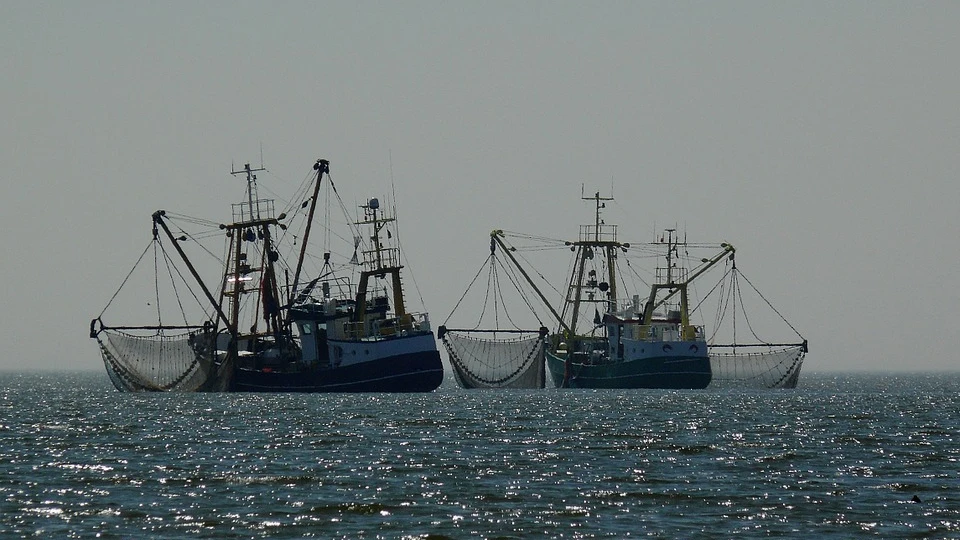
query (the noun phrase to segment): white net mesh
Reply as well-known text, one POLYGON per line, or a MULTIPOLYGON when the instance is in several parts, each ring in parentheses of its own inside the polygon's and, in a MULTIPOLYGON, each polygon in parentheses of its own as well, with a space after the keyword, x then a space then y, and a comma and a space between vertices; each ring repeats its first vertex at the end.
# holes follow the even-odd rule
POLYGON ((113 384, 121 391, 171 391, 192 392, 201 390, 208 381, 213 364, 212 336, 199 331, 174 335, 157 334, 140 336, 112 329, 104 329, 97 336, 105 366, 113 384))
POLYGON ((545 384, 544 339, 538 335, 508 339, 491 339, 489 333, 485 337, 457 331, 448 331, 443 336, 442 340, 449 355, 456 379, 462 388, 543 388, 545 384))
POLYGON ((796 386, 805 353, 802 346, 797 346, 780 349, 773 349, 761 352, 718 352, 713 348, 710 353, 712 376, 710 388, 756 389, 763 388, 792 388, 796 386))

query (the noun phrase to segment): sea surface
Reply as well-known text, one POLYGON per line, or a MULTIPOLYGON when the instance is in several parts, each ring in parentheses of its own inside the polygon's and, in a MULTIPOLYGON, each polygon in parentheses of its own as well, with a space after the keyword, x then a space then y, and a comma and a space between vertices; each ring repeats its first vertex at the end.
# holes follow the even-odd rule
POLYGON ((421 395, 357 394, 291 395, 183 394, 123 394, 114 390, 103 372, 82 373, 0 373, 0 538, 627 538, 811 538, 960 538, 960 374, 802 374, 798 389, 773 391, 603 391, 550 389, 535 391, 465 391, 452 386, 421 395))

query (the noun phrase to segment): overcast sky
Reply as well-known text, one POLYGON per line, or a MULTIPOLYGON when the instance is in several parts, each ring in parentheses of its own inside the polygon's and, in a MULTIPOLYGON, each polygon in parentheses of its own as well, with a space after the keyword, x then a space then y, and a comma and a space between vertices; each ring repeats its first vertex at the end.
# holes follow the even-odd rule
POLYGON ((960 31, 960 2, 491 2, 65 2, 5 1, 0 22, 0 167, 0 224, 8 245, 2 264, 1 369, 103 369, 96 343, 87 337, 89 320, 99 314, 150 236, 149 214, 159 208, 226 221, 239 193, 230 165, 261 161, 294 189, 317 158, 328 158, 337 184, 354 199, 390 192, 391 170, 409 265, 436 325, 444 320, 486 255, 489 230, 499 228, 558 238, 575 237, 578 224, 592 219, 579 190, 612 192, 629 223, 620 222, 622 237, 644 242, 661 226, 679 224, 692 239, 734 243, 744 272, 811 343, 804 370, 957 370, 956 328, 960 290, 960 31))

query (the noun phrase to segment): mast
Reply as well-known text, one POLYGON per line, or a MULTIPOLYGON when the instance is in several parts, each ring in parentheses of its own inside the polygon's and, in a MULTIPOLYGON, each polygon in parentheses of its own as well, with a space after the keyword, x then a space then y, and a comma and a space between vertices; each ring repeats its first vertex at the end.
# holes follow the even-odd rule
MULTIPOLYGON (((260 199, 257 194, 256 172, 265 171, 264 167, 252 168, 248 162, 242 170, 231 170, 232 175, 245 174, 247 185, 247 198, 245 202, 233 205, 233 222, 229 225, 221 225, 231 239, 231 246, 233 271, 228 267, 225 272, 224 290, 231 281, 233 290, 223 292, 230 300, 232 325, 239 330, 241 296, 247 292, 258 292, 263 316, 268 331, 272 330, 279 340, 281 330, 279 292, 274 266, 279 257, 272 245, 270 226, 276 226, 280 222, 274 216, 274 201, 270 199, 260 199), (263 240, 263 247, 258 268, 250 267, 249 250, 244 250, 244 241, 253 242, 263 240), (247 274, 260 271, 260 285, 255 289, 247 289, 243 283, 253 280, 247 274)), ((256 335, 259 317, 255 317, 250 331, 256 335)))
POLYGON ((271 324, 275 334, 279 337, 281 328, 279 317, 280 310, 279 305, 279 284, 277 280, 274 262, 280 258, 272 246, 272 239, 269 227, 266 223, 261 226, 264 244, 261 265, 264 270, 261 286, 261 300, 263 304, 264 319, 267 323, 269 332, 271 324))
MULTIPOLYGON (((613 197, 601 197, 599 191, 592 197, 580 197, 586 201, 595 201, 595 220, 593 225, 581 225, 579 241, 565 243, 577 248, 577 260, 576 269, 570 279, 564 311, 564 316, 568 308, 572 309, 570 328, 574 331, 578 322, 580 306, 583 302, 582 293, 584 286, 584 269, 587 259, 592 259, 596 249, 602 250, 606 260, 608 281, 599 283, 600 293, 606 295, 606 311, 615 311, 617 294, 616 273, 616 249, 629 248, 629 244, 617 242, 616 225, 607 225, 601 218, 601 210, 605 208, 605 202, 614 200, 613 197), (569 295, 573 292, 572 302, 569 295)), ((589 287, 597 286, 593 271, 591 270, 589 287)), ((588 301, 594 301, 592 292, 588 301)))
POLYGON ((322 178, 325 173, 329 175, 329 161, 324 159, 318 159, 313 167, 317 172, 317 176, 309 210, 300 252, 297 263, 296 269, 288 303, 292 303, 298 285, 307 247, 316 207, 322 178))
POLYGON ((580 239, 575 242, 565 242, 576 254, 574 269, 570 275, 569 286, 563 301, 563 306, 560 313, 554 308, 514 256, 511 250, 502 239, 505 233, 501 230, 492 230, 491 237, 507 256, 558 322, 561 328, 570 334, 574 334, 579 317, 579 308, 582 301, 582 293, 586 261, 591 258, 595 247, 604 250, 608 267, 607 277, 609 282, 600 283, 600 291, 607 295, 608 311, 616 300, 616 249, 628 249, 631 244, 618 242, 616 236, 616 225, 606 225, 601 218, 601 211, 605 206, 605 202, 615 200, 611 197, 601 197, 598 192, 592 197, 581 198, 595 202, 595 219, 593 224, 580 226, 580 239), (571 323, 565 322, 569 311, 571 323))
POLYGON ((242 243, 241 233, 242 229, 236 227, 229 230, 231 241, 231 248, 233 252, 234 261, 233 290, 229 295, 231 310, 231 322, 234 328, 239 329, 239 313, 240 303, 239 298, 243 288, 242 258, 241 241, 242 243))
POLYGON ((582 245, 578 247, 577 256, 578 259, 576 272, 570 287, 568 289, 568 305, 570 305, 569 296, 569 291, 574 290, 574 296, 570 327, 571 333, 575 333, 577 325, 582 294, 583 273, 587 257, 587 249, 582 245))
MULTIPOLYGON (((400 271, 403 267, 400 263, 399 249, 395 247, 383 247, 380 232, 388 223, 396 221, 394 217, 386 217, 380 214, 379 199, 371 198, 366 205, 359 206, 364 210, 364 220, 356 223, 359 225, 371 225, 373 249, 363 251, 364 258, 363 265, 369 268, 362 270, 356 298, 356 322, 362 321, 366 314, 367 294, 369 286, 369 279, 372 276, 384 277, 390 273, 392 281, 394 313, 398 319, 406 314, 400 275, 400 271)), ((392 238, 388 229, 387 237, 392 238)))
POLYGON ((255 194, 257 193, 256 178, 255 172, 260 172, 266 170, 262 166, 253 170, 248 162, 245 166, 243 170, 231 170, 231 175, 245 174, 247 182, 248 201, 251 219, 260 219, 259 198, 255 199, 255 194), (255 211, 255 202, 256 204, 256 214, 255 211))
POLYGON ((670 284, 673 282, 672 275, 672 258, 674 247, 673 240, 672 240, 674 229, 665 229, 668 234, 668 248, 666 257, 667 261, 667 276, 666 283, 670 284))

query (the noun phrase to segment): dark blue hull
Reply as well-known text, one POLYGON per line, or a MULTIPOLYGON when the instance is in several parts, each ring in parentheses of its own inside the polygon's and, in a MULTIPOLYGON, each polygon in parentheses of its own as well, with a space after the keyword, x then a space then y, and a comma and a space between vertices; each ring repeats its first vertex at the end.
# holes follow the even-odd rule
MULTIPOLYGON (((589 364, 571 363, 569 369, 569 379, 565 387, 576 388, 649 389, 704 389, 710 383, 712 375, 709 358, 705 356, 670 356, 637 359, 605 364, 589 364)), ((551 377, 557 387, 563 387, 566 370, 566 359, 547 352, 546 357, 551 377)))
POLYGON ((430 350, 391 356, 337 368, 296 371, 262 371, 239 368, 234 371, 231 390, 237 392, 408 392, 430 392, 439 387, 443 380, 443 368, 438 350, 430 350))

